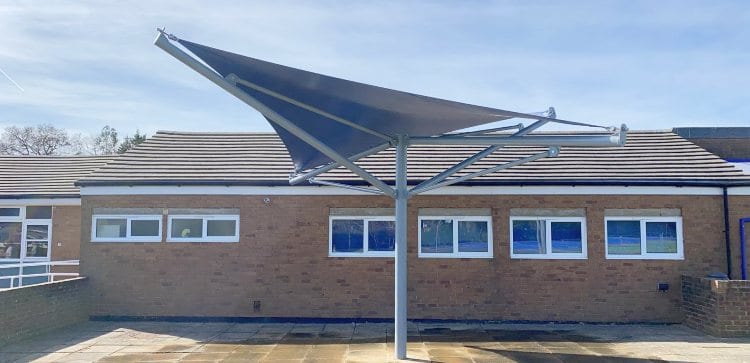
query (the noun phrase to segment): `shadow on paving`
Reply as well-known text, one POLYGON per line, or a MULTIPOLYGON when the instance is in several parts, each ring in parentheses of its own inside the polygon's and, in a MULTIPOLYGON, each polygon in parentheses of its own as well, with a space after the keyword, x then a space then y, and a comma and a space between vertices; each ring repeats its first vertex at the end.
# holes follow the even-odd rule
MULTIPOLYGON (((348 324, 234 323, 112 322, 93 321, 9 346, 0 347, 0 362, 25 362, 40 359, 47 361, 100 361, 105 362, 154 361, 198 361, 251 362, 255 361, 356 362, 393 361, 393 337, 391 324, 381 323, 348 324)), ((620 362, 624 363, 665 362, 657 358, 665 352, 658 349, 637 350, 633 353, 623 353, 618 344, 637 344, 697 346, 693 343, 726 344, 734 341, 710 337, 680 326, 645 326, 553 324, 427 324, 409 323, 409 362, 620 362)), ((733 340, 740 346, 750 342, 746 340, 733 340)), ((670 356, 670 361, 680 361, 677 355, 670 356)))
MULTIPOLYGON (((522 351, 513 351, 494 349, 488 349, 478 348, 492 353, 500 357, 506 358, 512 361, 533 363, 536 362, 549 362, 602 363, 668 363, 666 362, 682 363, 681 361, 654 359, 635 358, 612 356, 565 353, 530 352, 522 351)), ((686 363, 689 361, 683 361, 686 363)))

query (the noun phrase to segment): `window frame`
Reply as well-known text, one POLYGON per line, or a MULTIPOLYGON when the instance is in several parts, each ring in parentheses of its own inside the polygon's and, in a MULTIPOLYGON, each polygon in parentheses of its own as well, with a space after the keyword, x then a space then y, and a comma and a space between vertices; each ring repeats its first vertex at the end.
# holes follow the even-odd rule
POLYGON ((159 243, 163 240, 163 216, 154 214, 150 215, 112 215, 103 214, 99 215, 92 215, 91 234, 91 242, 103 243, 130 242, 159 243), (125 237, 96 237, 96 227, 98 219, 126 219, 126 233, 125 237), (147 220, 158 221, 159 225, 158 229, 159 233, 158 236, 131 236, 131 220, 147 220))
POLYGON ((557 259, 566 260, 584 260, 588 259, 587 238, 587 231, 586 218, 571 216, 567 217, 547 216, 511 216, 509 219, 509 246, 511 259, 548 259, 553 260, 557 259), (529 221, 534 221, 545 220, 545 249, 547 252, 543 254, 518 254, 514 253, 513 236, 513 221, 529 221), (581 224, 581 233, 582 253, 552 253, 552 231, 551 224, 554 222, 576 222, 581 224))
POLYGON ((236 214, 224 214, 202 215, 181 214, 179 215, 169 215, 167 219, 167 231, 166 242, 173 243, 185 242, 192 243, 200 242, 211 243, 238 243, 240 239, 240 216, 236 214), (175 219, 202 219, 202 237, 190 237, 188 238, 172 237, 172 221, 175 219), (235 222, 235 227, 234 236, 208 236, 208 220, 215 220, 226 221, 230 220, 235 222))
POLYGON ((435 216, 425 215, 418 217, 418 258, 465 258, 488 259, 494 258, 494 244, 492 220, 492 216, 435 216), (421 236, 422 238, 422 222, 425 220, 447 220, 449 219, 453 221, 453 252, 449 253, 430 253, 422 251, 421 236), (458 242, 459 225, 461 221, 466 222, 487 222, 487 240, 488 250, 485 252, 460 252, 458 249, 458 242))
POLYGON ((382 258, 395 257, 395 228, 394 231, 394 251, 369 251, 369 221, 386 221, 395 222, 395 216, 357 216, 331 215, 329 217, 328 236, 328 257, 351 257, 368 258, 366 257, 382 258), (332 239, 333 235, 333 220, 363 220, 363 252, 334 252, 332 239))
POLYGON ((684 245, 682 220, 682 216, 656 217, 634 216, 605 216, 604 223, 605 258, 613 260, 684 260, 684 245), (610 221, 640 221, 641 253, 637 255, 618 255, 609 253, 609 246, 607 224, 610 221), (677 253, 651 253, 647 252, 646 227, 646 222, 676 222, 677 253))
MULTIPOLYGON (((45 261, 51 259, 52 241, 52 219, 25 219, 22 225, 22 238, 21 259, 31 261, 45 261), (47 256, 43 257, 35 256, 28 256, 27 253, 29 239, 27 233, 29 225, 43 225, 47 227, 47 256)), ((43 240, 36 240, 32 239, 31 242, 38 242, 43 240)))
POLYGON ((28 261, 35 262, 51 260, 53 245, 53 230, 54 206, 41 204, 15 205, 6 205, 0 206, 0 208, 19 209, 19 216, 0 216, 0 222, 21 223, 21 240, 19 246, 19 258, 0 258, 0 262, 15 262, 28 261), (41 225, 43 224, 48 226, 48 243, 47 256, 43 257, 27 256, 26 254, 28 245, 26 235, 28 224, 35 225, 41 225), (26 207, 48 207, 52 208, 52 213, 50 219, 26 219, 26 207))

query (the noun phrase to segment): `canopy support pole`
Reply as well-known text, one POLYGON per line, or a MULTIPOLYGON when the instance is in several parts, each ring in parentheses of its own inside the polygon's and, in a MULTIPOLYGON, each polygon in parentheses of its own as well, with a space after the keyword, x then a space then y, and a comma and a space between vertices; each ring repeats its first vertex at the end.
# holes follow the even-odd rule
POLYGON ((290 177, 290 184, 294 185, 304 180, 318 184, 341 187, 366 193, 383 194, 394 198, 395 202, 394 326, 395 358, 405 360, 407 351, 407 316, 408 232, 407 207, 410 196, 443 186, 449 185, 545 157, 557 156, 560 146, 578 146, 609 147, 624 146, 627 135, 627 127, 623 124, 620 129, 556 119, 554 109, 550 108, 546 117, 508 111, 503 111, 497 117, 533 119, 538 121, 525 128, 520 124, 513 126, 430 137, 411 137, 397 134, 394 138, 254 84, 231 74, 226 79, 169 42, 178 39, 159 28, 159 35, 155 41, 155 45, 261 113, 272 123, 286 130, 334 161, 306 172, 300 172, 290 177), (358 130, 382 138, 384 142, 358 154, 346 157, 239 88, 237 83, 358 130), (459 163, 409 191, 407 184, 407 149, 410 144, 419 145, 486 145, 486 149, 459 163), (550 150, 501 165, 448 180, 448 178, 505 145, 549 146, 550 150), (358 159, 383 151, 391 146, 396 147, 395 189, 354 163, 358 159), (528 133, 548 122, 580 126, 606 128, 610 135, 562 136, 527 136, 528 133), (340 183, 311 179, 317 176, 342 165, 378 189, 348 185, 340 183), (510 137, 490 133, 508 129, 520 129, 510 137))
POLYGON ((396 359, 405 359, 407 350, 407 307, 408 303, 407 288, 407 206, 409 195, 407 188, 407 156, 408 138, 399 134, 396 149, 396 172, 395 223, 395 301, 395 330, 394 338, 396 359))

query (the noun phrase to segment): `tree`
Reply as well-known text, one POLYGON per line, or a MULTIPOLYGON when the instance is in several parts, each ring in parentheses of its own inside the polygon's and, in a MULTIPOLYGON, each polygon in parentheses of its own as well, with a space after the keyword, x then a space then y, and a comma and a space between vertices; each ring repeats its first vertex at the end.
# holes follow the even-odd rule
POLYGON ((140 144, 146 140, 147 136, 146 134, 140 134, 139 130, 136 130, 135 134, 131 137, 125 137, 124 141, 120 145, 117 151, 118 155, 126 152, 135 146, 140 144))
POLYGON ((47 124, 42 125, 22 127, 11 126, 6 128, 0 138, 0 154, 15 155, 59 155, 63 150, 71 145, 70 138, 66 131, 47 124))
POLYGON ((110 155, 115 154, 118 149, 119 140, 117 130, 107 125, 108 126, 104 126, 99 134, 93 138, 92 153, 95 155, 110 155))

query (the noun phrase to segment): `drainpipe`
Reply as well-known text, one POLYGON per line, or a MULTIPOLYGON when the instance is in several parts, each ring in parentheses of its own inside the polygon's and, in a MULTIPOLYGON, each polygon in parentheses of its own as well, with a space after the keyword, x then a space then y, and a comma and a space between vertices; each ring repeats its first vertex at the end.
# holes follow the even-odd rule
POLYGON ((750 217, 746 218, 742 218, 739 220, 740 226, 740 239, 741 243, 740 247, 741 251, 741 276, 743 280, 747 280, 747 267, 746 269, 747 264, 746 249, 745 226, 746 223, 750 223, 750 217))
POLYGON ((729 279, 732 279, 732 269, 731 250, 731 246, 730 231, 728 194, 728 190, 727 186, 723 186, 723 210, 724 218, 725 240, 726 248, 727 270, 727 275, 729 279))

